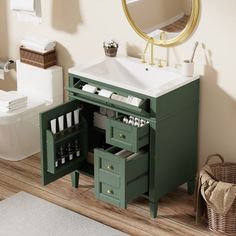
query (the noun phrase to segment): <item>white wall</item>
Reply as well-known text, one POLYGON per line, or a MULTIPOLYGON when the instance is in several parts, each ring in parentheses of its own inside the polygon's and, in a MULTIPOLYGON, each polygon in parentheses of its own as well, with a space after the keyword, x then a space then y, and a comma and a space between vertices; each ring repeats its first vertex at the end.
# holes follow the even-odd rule
MULTIPOLYGON (((236 88, 235 63, 236 49, 235 45, 236 39, 236 33, 235 28, 236 16, 235 12, 236 6, 236 0, 201 0, 201 14, 199 24, 197 29, 190 39, 181 45, 169 50, 172 65, 179 64, 184 58, 189 58, 191 53, 194 42, 198 40, 200 44, 195 57, 195 72, 201 75, 200 119, 199 128, 199 156, 202 163, 207 155, 212 153, 219 152, 229 161, 236 161, 236 88)), ((16 58, 20 55, 18 49, 20 40, 27 35, 34 35, 45 36, 56 39, 59 43, 58 52, 58 60, 59 64, 64 66, 65 70, 69 67, 80 61, 88 61, 93 58, 103 55, 102 41, 109 36, 115 36, 120 42, 119 53, 126 53, 127 49, 129 54, 137 55, 144 49, 145 43, 132 29, 129 25, 122 10, 122 5, 120 0, 72 0, 68 1, 62 0, 42 0, 43 19, 43 23, 37 26, 27 23, 17 22, 15 13, 9 11, 9 0, 0 0, 0 32, 4 31, 4 34, 0 33, 0 55, 16 58)), ((15 84, 14 76, 10 76, 5 83, 0 82, 0 89, 7 87, 8 81, 13 88, 15 84)), ((160 48, 156 48, 156 57, 165 54, 166 49, 160 48)))
POLYGON ((192 0, 184 0, 184 11, 185 15, 190 15, 191 14, 192 6, 192 0))
POLYGON ((169 21, 169 20, 178 16, 184 13, 185 7, 185 1, 181 0, 147 0, 141 0, 139 1, 131 2, 128 6, 129 12, 132 18, 136 23, 139 28, 144 32, 149 33, 153 31, 153 29, 157 29, 158 26, 169 21), (164 9, 160 11, 159 9, 164 9), (158 15, 157 13, 158 10, 158 15))

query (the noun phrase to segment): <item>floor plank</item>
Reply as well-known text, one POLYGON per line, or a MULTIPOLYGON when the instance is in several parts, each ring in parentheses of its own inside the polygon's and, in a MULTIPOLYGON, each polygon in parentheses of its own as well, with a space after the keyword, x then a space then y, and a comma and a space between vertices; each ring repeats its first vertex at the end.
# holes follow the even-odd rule
POLYGON ((179 189, 174 192, 167 195, 160 200, 158 212, 158 216, 155 220, 150 218, 149 213, 148 203, 146 199, 141 197, 129 204, 127 209, 121 209, 95 199, 94 194, 94 189, 90 187, 94 184, 93 179, 81 174, 80 182, 81 186, 77 189, 71 188, 70 176, 66 176, 46 186, 41 186, 40 173, 40 162, 39 155, 35 155, 31 157, 17 162, 12 162, 0 160, 0 200, 5 199, 20 191, 24 191, 66 208, 84 215, 110 226, 125 232, 131 235, 144 236, 161 236, 170 235, 180 236, 184 235, 193 236, 217 235, 207 229, 206 225, 196 226, 194 221, 193 202, 193 197, 189 196, 185 190, 179 189))

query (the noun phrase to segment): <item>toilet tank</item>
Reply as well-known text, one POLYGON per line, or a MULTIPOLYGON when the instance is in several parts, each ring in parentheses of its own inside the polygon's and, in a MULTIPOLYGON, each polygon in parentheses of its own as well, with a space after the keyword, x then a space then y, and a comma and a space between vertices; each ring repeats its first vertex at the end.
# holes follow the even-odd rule
POLYGON ((18 60, 16 63, 17 73, 17 91, 20 93, 36 100, 46 100, 47 102, 54 103, 54 102, 59 103, 63 103, 63 71, 62 67, 58 66, 54 66, 44 69, 34 66, 23 63, 18 60))

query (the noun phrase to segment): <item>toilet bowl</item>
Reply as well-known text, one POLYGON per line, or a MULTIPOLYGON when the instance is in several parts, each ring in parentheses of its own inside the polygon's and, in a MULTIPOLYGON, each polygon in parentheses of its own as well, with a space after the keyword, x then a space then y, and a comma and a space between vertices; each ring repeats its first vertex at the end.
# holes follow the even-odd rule
POLYGON ((39 113, 51 108, 62 103, 63 101, 63 77, 62 68, 58 66, 54 66, 46 69, 43 69, 22 63, 17 60, 17 93, 22 94, 28 97, 28 101, 26 107, 8 113, 0 112, 0 158, 7 160, 17 161, 23 159, 39 152, 40 150, 39 118, 39 113))

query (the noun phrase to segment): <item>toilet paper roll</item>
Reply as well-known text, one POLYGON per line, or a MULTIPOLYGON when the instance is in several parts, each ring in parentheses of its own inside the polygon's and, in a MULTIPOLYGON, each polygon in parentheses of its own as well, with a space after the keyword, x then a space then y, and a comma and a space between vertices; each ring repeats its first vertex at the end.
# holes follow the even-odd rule
POLYGON ((87 84, 83 86, 82 90, 87 91, 85 92, 95 93, 97 90, 98 89, 94 86, 87 84))
POLYGON ((113 92, 109 91, 110 90, 101 89, 98 94, 98 95, 109 98, 112 96, 113 92))
POLYGON ((14 63, 14 61, 10 59, 8 60, 0 60, 0 70, 2 70, 7 73, 8 72, 10 71, 10 65, 14 63))

